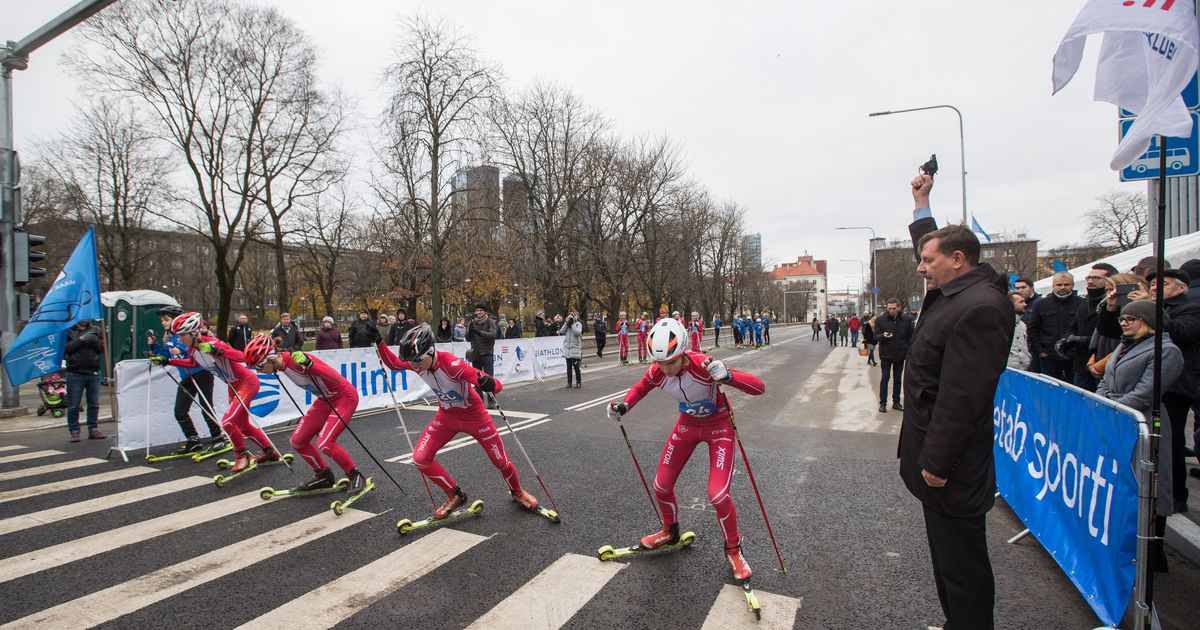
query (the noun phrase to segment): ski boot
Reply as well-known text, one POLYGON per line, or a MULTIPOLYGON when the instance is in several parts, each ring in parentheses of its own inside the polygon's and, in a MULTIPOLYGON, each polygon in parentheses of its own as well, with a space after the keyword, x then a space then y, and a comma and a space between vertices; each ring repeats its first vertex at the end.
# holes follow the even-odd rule
POLYGON ((560 522, 558 515, 555 511, 541 506, 537 498, 526 490, 522 489, 518 491, 510 491, 510 495, 514 501, 520 504, 526 509, 546 518, 552 522, 556 523, 560 522))
POLYGON ((210 441, 206 448, 193 454, 192 458, 194 462, 199 462, 221 454, 233 449, 232 445, 228 442, 222 434, 218 434, 218 436, 210 441))
POLYGON ((636 544, 630 547, 616 548, 609 545, 601 547, 598 551, 598 556, 601 561, 605 561, 621 557, 672 551, 690 546, 695 540, 695 532, 688 531, 680 534, 678 524, 665 525, 661 531, 645 536, 636 544))
POLYGON ((639 544, 642 549, 651 550, 666 546, 677 544, 680 540, 678 523, 669 525, 664 525, 663 529, 659 531, 645 536, 640 539, 639 544))
POLYGON ((447 500, 439 507, 434 511, 434 519, 444 519, 467 501, 467 496, 461 488, 456 486, 449 494, 447 500))
POLYGON ((213 479, 217 487, 222 487, 228 482, 243 474, 251 471, 257 468, 257 464, 255 460, 249 456, 247 452, 243 450, 238 452, 234 462, 233 462, 228 476, 218 474, 213 479))
POLYGON ((349 484, 347 492, 351 494, 358 494, 367 484, 367 478, 355 468, 346 474, 349 484))
POLYGON ((334 501, 330 506, 334 513, 339 516, 343 513, 344 509, 351 505, 375 487, 372 478, 364 477, 356 468, 347 473, 349 498, 344 501, 334 501))
POLYGON ((283 459, 280 455, 278 451, 271 447, 267 447, 258 455, 254 456, 254 460, 256 464, 277 463, 283 459))
POLYGON ((725 551, 725 555, 731 566, 734 579, 743 583, 747 583, 751 577, 752 573, 741 552, 741 543, 731 546, 726 546, 725 551))
POLYGON ((314 478, 291 489, 289 492, 296 493, 308 492, 318 490, 330 489, 334 487, 336 481, 331 469, 325 468, 315 474, 314 478))
POLYGON ((178 456, 192 455, 203 450, 203 445, 201 444, 196 436, 189 436, 184 444, 183 444, 171 454, 178 456))

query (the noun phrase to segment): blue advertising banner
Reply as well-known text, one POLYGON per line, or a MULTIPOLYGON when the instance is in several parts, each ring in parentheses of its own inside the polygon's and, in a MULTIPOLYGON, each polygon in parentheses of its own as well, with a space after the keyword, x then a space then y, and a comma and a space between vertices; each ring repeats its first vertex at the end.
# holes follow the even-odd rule
POLYGON ((1134 584, 1138 502, 1138 489, 1134 464, 1138 433, 1137 418, 1101 398, 1053 380, 1009 369, 1002 374, 994 400, 994 447, 997 487, 1008 504, 1065 572, 1104 623, 1114 627, 1120 622, 1132 594, 1134 584))

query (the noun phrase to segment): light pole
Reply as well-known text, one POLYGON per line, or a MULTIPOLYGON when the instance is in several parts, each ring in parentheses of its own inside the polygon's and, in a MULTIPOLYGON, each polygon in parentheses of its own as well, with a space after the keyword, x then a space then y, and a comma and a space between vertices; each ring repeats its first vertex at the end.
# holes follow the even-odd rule
POLYGON ((877 237, 874 229, 866 226, 848 226, 846 227, 837 227, 836 230, 869 230, 872 236, 869 245, 869 251, 871 254, 871 284, 872 288, 871 295, 871 304, 872 314, 877 310, 877 294, 876 275, 877 261, 874 257, 873 244, 877 237))
POLYGON ((863 303, 861 294, 862 292, 862 287, 865 283, 865 269, 866 265, 863 261, 856 259, 839 259, 839 262, 857 262, 860 266, 860 287, 859 296, 856 301, 858 305, 859 313, 862 314, 863 310, 863 303))
POLYGON ((962 189, 962 210, 963 224, 967 226, 968 220, 966 183, 965 152, 965 139, 963 131, 963 121, 961 113, 957 108, 951 105, 937 105, 931 106, 889 111, 883 111, 870 113, 868 117, 873 117, 942 108, 953 110, 958 117, 960 137, 960 157, 962 189))

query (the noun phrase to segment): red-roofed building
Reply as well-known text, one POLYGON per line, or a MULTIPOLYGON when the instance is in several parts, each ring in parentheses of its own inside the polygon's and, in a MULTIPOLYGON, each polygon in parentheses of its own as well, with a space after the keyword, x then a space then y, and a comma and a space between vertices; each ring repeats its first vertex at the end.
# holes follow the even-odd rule
POLYGON ((815 308, 818 318, 823 320, 827 312, 827 307, 824 293, 827 288, 827 260, 817 260, 812 256, 806 254, 798 257, 796 261, 777 265, 765 274, 773 284, 796 289, 800 287, 791 284, 800 282, 812 283, 812 289, 815 293, 815 308))

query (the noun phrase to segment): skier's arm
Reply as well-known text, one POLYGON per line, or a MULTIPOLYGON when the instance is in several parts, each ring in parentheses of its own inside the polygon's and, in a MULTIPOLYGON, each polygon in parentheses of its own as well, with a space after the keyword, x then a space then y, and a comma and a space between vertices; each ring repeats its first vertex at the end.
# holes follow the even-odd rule
POLYGON ((381 361, 386 367, 394 371, 407 370, 414 370, 413 366, 409 363, 401 360, 395 355, 385 343, 380 342, 377 347, 381 361))
POLYGON ((190 352, 185 354, 179 358, 168 358, 168 361, 172 366, 184 368, 195 368, 200 367, 199 363, 192 357, 190 352))
POLYGON ((765 393, 765 386, 761 379, 754 375, 749 373, 731 369, 729 372, 731 376, 731 380, 725 383, 745 393, 752 395, 760 395, 765 393))
POLYGON ((220 350, 220 354, 231 361, 239 363, 245 363, 245 356, 243 352, 237 350, 225 343, 214 339, 206 339, 206 341, 220 350))
POLYGON ((624 399, 624 403, 631 409, 645 396, 662 382, 662 373, 657 366, 652 366, 645 374, 629 391, 624 399))

